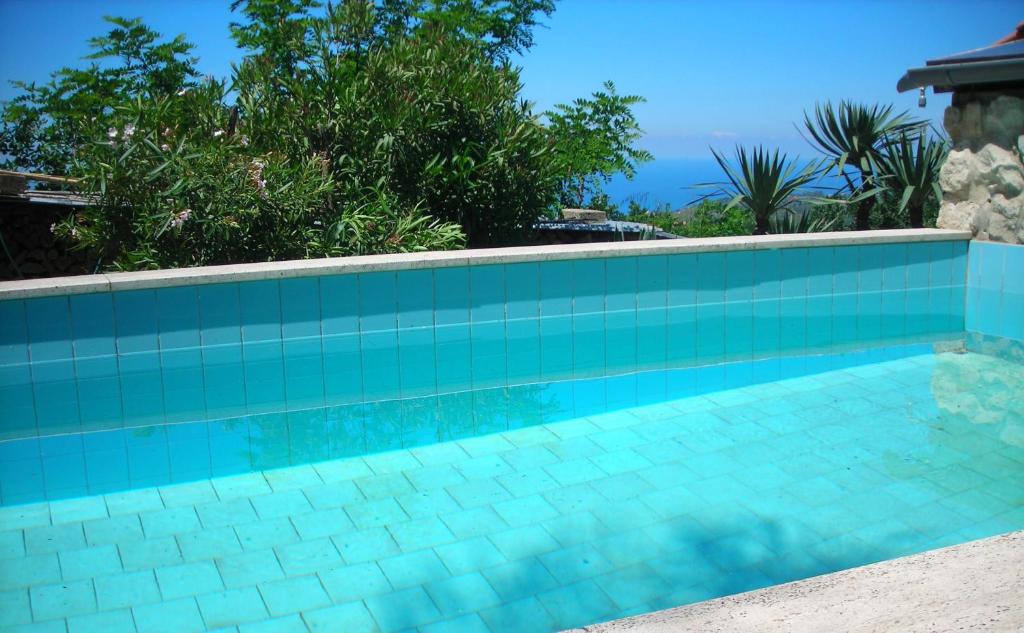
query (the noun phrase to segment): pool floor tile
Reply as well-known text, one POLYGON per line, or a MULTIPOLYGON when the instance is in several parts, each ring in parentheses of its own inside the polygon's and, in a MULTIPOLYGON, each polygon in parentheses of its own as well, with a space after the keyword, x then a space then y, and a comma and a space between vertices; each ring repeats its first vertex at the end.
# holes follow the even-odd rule
POLYGON ((255 585, 263 582, 282 579, 285 575, 273 550, 267 549, 234 554, 215 560, 217 569, 226 588, 237 588, 255 585))
POLYGON ((439 610, 447 617, 463 615, 500 604, 502 600, 494 591, 486 579, 478 573, 472 573, 425 584, 426 590, 439 610))
POLYGON ((195 599, 190 597, 147 605, 135 606, 132 610, 138 633, 197 633, 207 630, 195 599))
POLYGON ((234 625, 261 620, 267 618, 268 614, 262 598, 258 590, 254 586, 241 589, 230 589, 226 591, 201 595, 196 598, 201 613, 207 627, 211 628, 234 625))
POLYGON ((0 592, 0 627, 7 627, 18 624, 28 623, 32 621, 32 613, 30 608, 29 593, 28 589, 19 589, 0 592))
POLYGON ((446 620, 425 626, 420 628, 421 633, 492 633, 491 630, 477 614, 470 614, 451 619, 446 620))
POLYGON ((535 597, 529 597, 481 611, 480 616, 488 625, 492 631, 547 631, 556 630, 557 625, 548 612, 535 597))
POLYGON ((369 597, 363 601, 382 631, 387 633, 424 625, 444 618, 432 600, 420 586, 391 593, 369 597))
POLYGON ((26 528, 24 532, 25 550, 27 555, 45 554, 71 550, 85 547, 85 537, 81 523, 68 523, 70 524, 50 525, 26 528))
POLYGON ((58 553, 62 576, 65 581, 81 580, 95 577, 100 575, 116 573, 122 570, 121 560, 116 545, 105 545, 91 548, 69 550, 58 553))
POLYGON ((380 630, 364 603, 359 600, 335 606, 303 613, 303 618, 308 626, 311 633, 376 633, 380 630))
POLYGON ((342 561, 337 549, 329 539, 318 539, 320 540, 300 542, 280 547, 275 550, 282 569, 287 576, 307 574, 341 565, 342 561))
POLYGON ((153 570, 147 570, 138 572, 104 576, 95 579, 95 590, 98 608, 102 611, 161 601, 161 595, 157 585, 153 570))
POLYGON ((68 633, 135 633, 136 627, 130 610, 126 609, 108 611, 87 615, 75 616, 68 618, 68 633))
POLYGON ((392 586, 397 589, 403 589, 442 579, 449 577, 449 572, 435 553, 431 550, 423 550, 384 559, 379 561, 379 565, 392 586))
POLYGON ((321 581, 332 601, 337 604, 343 603, 378 594, 392 592, 392 587, 375 561, 370 563, 362 563, 320 572, 319 576, 321 581))
POLYGON ((168 600, 201 594, 218 592, 223 590, 224 586, 217 568, 212 561, 201 562, 167 567, 160 567, 155 570, 157 581, 164 599, 168 600))
POLYGON ((173 537, 168 536, 141 541, 125 543, 119 546, 120 556, 126 571, 133 571, 177 564, 183 561, 178 544, 173 537))
POLYGON ((29 591, 34 620, 45 620, 92 613, 96 611, 96 599, 92 579, 57 584, 32 586, 29 591))
POLYGON ((258 588, 271 615, 276 617, 308 610, 312 610, 330 605, 331 601, 324 589, 319 578, 315 575, 311 575, 261 583, 258 588))
POLYGON ((240 633, 308 633, 308 629, 302 619, 299 615, 291 615, 258 622, 243 624, 238 627, 240 633))

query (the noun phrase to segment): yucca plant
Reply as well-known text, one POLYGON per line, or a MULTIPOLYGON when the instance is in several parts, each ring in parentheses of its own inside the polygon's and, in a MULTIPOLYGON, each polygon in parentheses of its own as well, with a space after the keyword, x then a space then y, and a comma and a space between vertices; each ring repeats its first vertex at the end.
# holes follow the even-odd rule
POLYGON ((772 234, 805 233, 828 232, 837 227, 838 221, 837 216, 832 218, 820 216, 815 217, 807 211, 799 212, 788 209, 774 213, 770 216, 768 222, 768 232, 772 234))
POLYGON ((877 160, 888 138, 920 128, 924 125, 923 121, 912 119, 907 112, 893 114, 891 105, 864 105, 843 100, 834 106, 831 102, 816 104, 813 116, 805 111, 805 127, 810 136, 809 142, 829 158, 829 167, 835 169, 845 182, 848 195, 854 205, 857 231, 869 229, 870 208, 875 198, 882 190, 874 177, 873 165, 877 160), (846 167, 852 166, 858 178, 856 183, 846 167))
POLYGON ((922 131, 914 134, 902 133, 886 141, 884 151, 875 160, 874 170, 878 177, 879 184, 899 198, 898 214, 908 211, 911 228, 922 228, 924 224, 924 209, 931 196, 941 202, 942 194, 939 184, 939 171, 949 151, 947 143, 939 138, 930 137, 922 131))
POLYGON ((769 230, 769 219, 775 212, 788 210, 795 201, 795 194, 801 189, 806 187, 817 178, 820 162, 809 163, 802 168, 776 149, 771 153, 761 145, 749 152, 738 145, 735 150, 735 166, 730 164, 721 154, 712 149, 714 157, 725 173, 729 182, 709 184, 718 187, 717 191, 707 196, 723 195, 729 198, 727 209, 739 206, 749 210, 755 219, 755 234, 766 234, 769 230))

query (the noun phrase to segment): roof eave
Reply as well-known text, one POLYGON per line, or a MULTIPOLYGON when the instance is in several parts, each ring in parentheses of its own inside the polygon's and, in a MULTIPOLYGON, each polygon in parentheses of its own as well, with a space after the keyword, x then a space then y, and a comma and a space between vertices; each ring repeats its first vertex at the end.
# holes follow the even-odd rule
POLYGON ((1024 83, 1024 58, 1015 58, 977 62, 936 65, 910 69, 900 79, 897 84, 897 90, 901 92, 933 85, 937 89, 947 89, 970 85, 1001 84, 1016 82, 1024 83))

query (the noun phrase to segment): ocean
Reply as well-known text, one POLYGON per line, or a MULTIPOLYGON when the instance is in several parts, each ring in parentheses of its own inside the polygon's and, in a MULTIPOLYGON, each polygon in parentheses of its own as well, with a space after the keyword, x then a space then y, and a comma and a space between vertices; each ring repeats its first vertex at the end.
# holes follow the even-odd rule
MULTIPOLYGON (((715 188, 697 187, 699 183, 727 181, 723 170, 713 158, 704 159, 694 158, 658 159, 640 166, 633 181, 617 174, 604 188, 614 203, 618 204, 623 211, 627 210, 630 201, 635 200, 648 209, 668 203, 673 210, 691 206, 702 196, 712 192, 715 188)), ((833 187, 839 185, 835 177, 828 177, 818 184, 833 187)), ((826 195, 829 191, 814 191, 816 195, 826 195)))

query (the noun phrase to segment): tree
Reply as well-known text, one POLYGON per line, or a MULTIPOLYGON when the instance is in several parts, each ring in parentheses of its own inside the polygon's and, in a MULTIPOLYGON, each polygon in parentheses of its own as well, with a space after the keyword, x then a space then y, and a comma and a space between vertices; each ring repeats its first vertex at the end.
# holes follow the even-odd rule
MULTIPOLYGON (((268 22, 235 29, 241 45, 252 51, 239 67, 235 81, 242 123, 257 145, 272 145, 294 155, 317 154, 338 183, 336 197, 343 198, 371 183, 381 183, 399 203, 409 208, 418 206, 439 219, 461 224, 470 245, 499 245, 523 241, 537 218, 554 205, 557 182, 545 131, 519 96, 521 89, 518 69, 492 59, 493 46, 438 18, 439 3, 428 16, 432 26, 395 26, 395 14, 373 13, 371 4, 330 5, 321 17, 310 18, 301 6, 252 18, 268 22), (297 57, 273 54, 279 42, 296 40, 286 50, 303 52, 297 57), (275 25, 284 23, 284 31, 303 35, 275 35, 275 25)), ((248 11, 262 2, 245 4, 248 11)))
POLYGON ((89 40, 93 52, 85 59, 105 61, 104 65, 94 63, 83 69, 65 67, 52 74, 50 81, 42 85, 16 81, 11 83, 23 92, 4 105, 0 125, 0 158, 0 168, 15 169, 58 175, 70 175, 78 147, 105 134, 118 108, 139 99, 158 99, 195 86, 198 77, 191 46, 182 35, 166 42, 138 19, 106 17, 112 28, 106 35, 89 40))
POLYGON ((731 165, 722 155, 712 149, 714 157, 725 173, 729 182, 713 184, 718 189, 708 196, 722 195, 729 199, 727 208, 739 206, 750 211, 755 221, 755 234, 766 234, 770 229, 769 220, 774 213, 789 211, 796 200, 795 195, 799 190, 806 187, 816 179, 820 164, 811 162, 801 168, 777 150, 770 154, 763 146, 755 147, 749 154, 745 148, 737 146, 735 152, 735 165, 731 165))
POLYGON ((834 168, 845 182, 845 191, 854 206, 856 230, 866 230, 870 228, 870 213, 877 194, 882 191, 873 171, 887 138, 922 127, 923 122, 911 119, 908 113, 892 114, 892 106, 866 105, 858 104, 843 100, 836 107, 830 102, 815 105, 814 117, 805 112, 804 123, 812 145, 831 159, 829 168, 834 168))
POLYGON ((604 91, 594 92, 591 98, 576 99, 570 104, 556 104, 555 110, 545 112, 551 143, 554 148, 561 173, 560 203, 568 207, 583 207, 588 196, 592 199, 601 197, 604 185, 617 173, 623 173, 629 180, 635 176, 637 166, 654 158, 650 153, 635 146, 642 135, 642 131, 632 111, 632 106, 645 102, 641 96, 617 94, 613 83, 609 81, 604 84, 604 91))
POLYGON ((880 186, 899 200, 897 209, 898 213, 908 212, 911 228, 922 228, 924 224, 924 209, 930 201, 941 202, 942 194, 939 184, 939 171, 949 151, 947 143, 940 139, 929 137, 923 129, 912 133, 904 132, 885 140, 883 150, 875 160, 873 168, 880 186))

